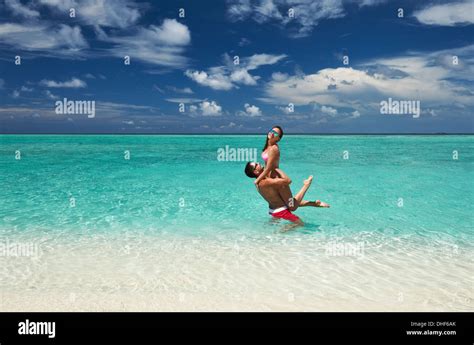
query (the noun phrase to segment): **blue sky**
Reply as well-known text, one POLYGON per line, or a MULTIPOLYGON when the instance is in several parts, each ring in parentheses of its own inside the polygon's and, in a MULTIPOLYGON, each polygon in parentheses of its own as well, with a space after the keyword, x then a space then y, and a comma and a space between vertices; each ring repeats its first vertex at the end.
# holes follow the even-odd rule
POLYGON ((0 2, 0 133, 259 133, 278 123, 290 133, 399 133, 474 132, 474 79, 474 1, 293 0, 183 1, 175 0, 146 2, 93 0, 37 0, 33 1, 5 0, 0 2), (56 102, 65 99, 76 101, 95 101, 95 118, 83 114, 56 114, 56 102), (381 101, 420 101, 420 117, 409 114, 381 114, 381 101), (130 65, 124 64, 124 56, 130 56, 130 65), (21 64, 15 64, 15 56, 21 56, 21 64))

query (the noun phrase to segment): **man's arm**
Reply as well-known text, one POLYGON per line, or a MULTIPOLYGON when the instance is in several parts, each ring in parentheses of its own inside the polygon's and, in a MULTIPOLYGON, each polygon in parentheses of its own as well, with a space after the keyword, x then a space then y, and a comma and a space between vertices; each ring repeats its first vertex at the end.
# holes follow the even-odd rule
POLYGON ((287 177, 284 178, 280 177, 273 178, 267 177, 268 178, 263 179, 259 184, 260 187, 265 186, 280 186, 287 185, 291 184, 292 181, 287 177))
POLYGON ((291 180, 281 169, 277 168, 273 170, 279 175, 279 177, 286 179, 290 181, 289 184, 291 184, 291 180))

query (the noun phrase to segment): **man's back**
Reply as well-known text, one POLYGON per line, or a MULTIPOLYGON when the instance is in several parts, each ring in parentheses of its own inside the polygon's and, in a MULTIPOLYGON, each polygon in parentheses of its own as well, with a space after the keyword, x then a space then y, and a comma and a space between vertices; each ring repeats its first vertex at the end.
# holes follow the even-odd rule
POLYGON ((280 196, 279 189, 281 187, 275 184, 267 183, 270 182, 266 179, 265 179, 260 182, 258 190, 259 192, 262 196, 268 203, 269 204, 269 208, 274 209, 287 205, 285 203, 280 196))

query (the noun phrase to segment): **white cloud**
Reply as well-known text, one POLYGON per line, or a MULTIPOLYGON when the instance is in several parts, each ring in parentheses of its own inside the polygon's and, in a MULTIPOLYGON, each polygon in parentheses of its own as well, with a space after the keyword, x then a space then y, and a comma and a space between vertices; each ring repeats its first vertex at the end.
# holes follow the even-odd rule
MULTIPOLYGON (((19 90, 15 90, 13 91, 11 96, 14 98, 18 98, 20 97, 22 92, 32 92, 33 90, 33 88, 29 88, 25 86, 22 86, 19 90)), ((1 90, 1 86, 0 88, 1 90)))
POLYGON ((166 101, 173 103, 194 103, 202 101, 202 99, 194 98, 167 98, 166 101))
POLYGON ((256 4, 254 8, 256 11, 256 20, 259 21, 264 22, 269 18, 283 19, 283 17, 279 10, 273 1, 274 0, 260 0, 260 2, 256 4))
POLYGON ((230 80, 235 83, 246 85, 257 85, 257 80, 261 77, 250 75, 246 69, 238 69, 236 70, 230 74, 230 80))
MULTIPOLYGON (((159 108, 146 105, 139 105, 122 103, 118 103, 99 101, 101 102, 96 102, 96 114, 100 113, 100 117, 95 117, 99 121, 108 120, 107 125, 122 125, 122 120, 127 119, 132 119, 136 122, 140 120, 149 120, 158 118, 153 115, 159 112, 159 108)), ((54 111, 54 107, 51 106, 51 101, 47 100, 43 97, 45 101, 40 105, 37 104, 33 107, 25 107, 11 106, 7 105, 0 107, 0 118, 14 114, 16 118, 28 118, 32 116, 32 114, 37 113, 46 120, 51 119, 57 120, 57 115, 54 111)), ((56 98, 47 97, 54 100, 56 98)), ((45 89, 45 94, 48 92, 45 89)))
POLYGON ((223 129, 239 129, 243 127, 242 125, 237 125, 237 124, 233 122, 228 122, 230 123, 226 125, 222 125, 218 128, 223 129))
POLYGON ((474 61, 471 57, 474 52, 474 45, 461 48, 430 53, 410 53, 403 56, 383 59, 376 59, 355 68, 327 68, 308 75, 296 75, 285 78, 273 78, 265 87, 266 96, 260 100, 281 105, 291 102, 297 105, 305 105, 313 103, 324 104, 328 107, 353 107, 357 104, 378 106, 381 100, 390 97, 394 99, 411 100, 420 100, 424 104, 459 104, 470 105, 474 104, 473 93, 469 86, 473 79, 474 71, 474 61), (464 65, 461 69, 452 63, 452 55, 457 55, 464 65), (441 63, 446 55, 451 57, 451 64, 441 63))
POLYGON ((361 117, 359 116, 361 115, 360 112, 358 110, 356 110, 351 113, 351 114, 353 118, 361 117))
POLYGON ((164 94, 165 92, 162 88, 158 87, 155 83, 153 86, 153 89, 157 90, 159 93, 164 94))
POLYGON ((62 14, 68 13, 71 8, 75 8, 77 18, 87 24, 92 25, 96 25, 108 27, 126 28, 134 24, 141 16, 136 4, 127 0, 39 0, 40 4, 46 5, 62 14))
MULTIPOLYGON (((44 52, 35 54, 41 56, 67 57, 76 56, 84 56, 81 50, 89 46, 81 31, 81 27, 77 25, 72 26, 63 24, 53 25, 50 21, 40 20, 39 10, 47 10, 54 15, 63 17, 69 14, 70 9, 75 9, 76 19, 79 23, 93 26, 97 33, 102 33, 99 39, 109 38, 101 28, 122 29, 133 27, 141 16, 140 10, 146 8, 146 5, 127 0, 44 0, 32 1, 28 4, 19 0, 5 0, 5 7, 15 14, 31 20, 29 22, 19 23, 6 23, 0 24, 0 43, 8 45, 15 49, 44 52), (31 21, 32 17, 36 21, 31 21)), ((169 47, 168 41, 184 38, 172 23, 165 22, 163 27, 158 28, 155 34, 159 36, 165 47, 169 47)), ((137 49, 138 60, 145 55, 144 59, 161 61, 168 58, 168 55, 178 55, 179 60, 179 52, 167 51, 160 51, 162 59, 159 54, 152 54, 157 49, 149 48, 137 49)), ((123 46, 110 49, 106 47, 103 51, 115 56, 119 54, 123 57, 125 54, 117 53, 116 49, 124 48, 123 46)), ((135 45, 139 48, 145 42, 139 42, 135 45)), ((131 49, 123 49, 129 51, 134 49, 133 44, 131 49)))
POLYGON ((256 54, 249 57, 242 58, 239 65, 234 65, 228 55, 224 55, 224 60, 228 63, 224 66, 211 67, 208 71, 186 70, 185 75, 199 84, 217 90, 229 90, 238 87, 239 84, 244 85, 256 85, 260 77, 251 75, 248 71, 257 69, 261 66, 275 64, 287 56, 283 54, 279 55, 263 54, 256 54))
POLYGON ((245 65, 247 70, 253 70, 265 65, 272 65, 276 63, 285 58, 286 58, 287 55, 283 54, 278 55, 266 54, 255 54, 247 58, 244 58, 244 63, 245 65))
POLYGON ((227 12, 230 19, 234 21, 241 21, 250 18, 261 24, 269 22, 275 22, 280 24, 290 36, 297 38, 308 36, 319 23, 324 20, 341 18, 347 15, 345 8, 345 4, 352 5, 358 2, 359 8, 380 5, 388 0, 286 0, 230 0, 227 12), (294 16, 290 18, 289 11, 291 8, 294 12, 294 16))
POLYGON ((89 47, 82 34, 79 26, 72 27, 61 23, 58 27, 56 27, 40 24, 27 24, 5 23, 0 25, 0 43, 6 44, 12 46, 17 49, 34 50, 39 50, 66 49, 66 51, 58 51, 57 54, 66 54, 70 52, 75 52, 83 48, 89 47))
POLYGON ((148 31, 145 31, 146 34, 151 36, 150 39, 151 41, 155 40, 166 45, 186 45, 190 43, 191 39, 190 32, 187 26, 178 22, 174 19, 165 19, 162 25, 158 27, 152 25, 148 31))
POLYGON ((419 22, 429 25, 450 26, 474 24, 474 3, 470 0, 466 1, 436 5, 432 5, 415 12, 414 15, 419 22))
POLYGON ((192 89, 188 87, 183 88, 179 88, 172 86, 167 86, 168 89, 176 93, 187 94, 192 94, 194 93, 192 89))
POLYGON ((24 5, 18 0, 5 0, 5 4, 8 9, 15 15, 27 18, 34 18, 39 17, 39 12, 30 8, 29 6, 25 5, 24 5))
POLYGON ((249 103, 245 103, 244 106, 245 111, 239 111, 238 110, 237 115, 244 116, 253 117, 257 117, 262 115, 260 108, 254 105, 250 105, 249 103))
POLYGON ((119 117, 125 115, 130 115, 131 112, 135 112, 131 115, 138 115, 136 116, 141 115, 146 112, 151 113, 155 113, 159 111, 159 108, 151 106, 145 105, 140 105, 121 103, 108 102, 100 101, 102 102, 97 102, 96 107, 96 113, 100 111, 102 116, 119 117))
POLYGON ((359 3, 359 7, 369 6, 373 6, 382 4, 388 1, 389 0, 363 0, 359 3))
POLYGON ((244 37, 242 37, 239 42, 238 45, 241 47, 245 46, 250 44, 251 42, 250 40, 244 37))
POLYGON ((301 37, 309 35, 315 26, 317 26, 321 20, 339 18, 345 16, 342 0, 322 0, 318 1, 310 0, 280 0, 276 1, 270 0, 254 0, 250 1, 240 0, 235 1, 231 1, 228 10, 228 14, 231 19, 235 21, 243 20, 250 18, 259 23, 265 23, 271 21, 276 21, 283 25, 294 29, 291 35, 297 37, 301 37), (288 14, 290 7, 294 10, 294 17, 290 18, 288 14))
POLYGON ((243 20, 249 15, 252 13, 253 6, 251 4, 250 0, 233 0, 227 11, 228 11, 228 15, 234 20, 243 20))
POLYGON ((222 107, 218 105, 215 101, 204 101, 198 105, 203 116, 217 116, 221 115, 222 107))
POLYGON ((77 78, 72 78, 71 80, 63 82, 59 82, 51 80, 41 80, 40 83, 41 86, 55 88, 82 88, 87 87, 87 84, 83 81, 77 78))
MULTIPOLYGON (((289 106, 281 107, 283 106, 277 106, 276 108, 283 112, 283 113, 287 114, 291 114, 292 112, 289 106)), ((265 99, 261 99, 264 101, 268 101, 270 100, 265 99)), ((294 110, 293 111, 294 113, 294 110)))
POLYGON ((276 81, 284 81, 284 80, 288 79, 288 74, 279 72, 275 72, 273 73, 272 74, 272 79, 276 81))
POLYGON ((185 75, 199 84, 210 87, 216 90, 231 90, 234 86, 230 80, 230 78, 220 73, 213 74, 211 75, 204 71, 188 70, 185 73, 185 75))
POLYGON ((45 95, 50 99, 56 100, 54 99, 59 99, 59 96, 56 95, 50 92, 50 90, 45 90, 45 95))
POLYGON ((161 26, 150 25, 148 28, 140 27, 133 34, 126 36, 108 36, 104 34, 100 39, 112 43, 117 44, 109 50, 113 55, 121 57, 129 55, 133 64, 133 58, 144 62, 171 67, 182 67, 186 65, 187 59, 182 55, 186 46, 190 43, 191 39, 190 31, 187 26, 178 22, 174 19, 165 19, 161 26))
POLYGON ((337 109, 328 106, 324 106, 324 104, 321 108, 321 111, 326 114, 332 116, 338 115, 336 114, 338 113, 337 109))
MULTIPOLYGON (((183 55, 186 46, 190 44, 191 38, 190 32, 187 26, 173 19, 166 19, 159 25, 151 25, 147 27, 136 26, 142 10, 149 8, 149 5, 126 0, 41 0, 29 3, 34 5, 34 13, 31 5, 26 5, 19 0, 6 0, 6 6, 12 11, 21 12, 23 17, 39 17, 39 10, 43 9, 53 13, 53 17, 68 15, 71 8, 75 9, 76 16, 75 21, 90 26, 95 31, 97 39, 108 44, 97 51, 89 52, 88 57, 109 55, 122 58, 127 55, 131 57, 132 61, 140 61, 152 64, 175 68, 180 68, 186 66, 187 60, 183 55)), ((90 46, 82 34, 80 25, 54 24, 50 21, 36 19, 25 23, 0 23, 0 43, 10 46, 16 50, 20 49, 39 52, 36 56, 70 57, 77 56, 81 57, 85 56, 83 49, 90 46)))

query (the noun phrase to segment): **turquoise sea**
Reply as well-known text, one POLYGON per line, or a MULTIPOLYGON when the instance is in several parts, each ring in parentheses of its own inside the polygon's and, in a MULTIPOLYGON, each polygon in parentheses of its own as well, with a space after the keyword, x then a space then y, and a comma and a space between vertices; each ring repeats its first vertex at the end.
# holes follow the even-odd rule
MULTIPOLYGON (((271 221, 265 204, 244 172, 245 161, 218 161, 218 150, 227 148, 257 150, 259 162, 264 135, 1 135, 0 140, 0 243, 34 243, 40 250, 34 259, 0 254, 0 275, 4 296, 14 297, 33 293, 76 295, 87 294, 91 300, 100 293, 126 295, 132 286, 143 294, 164 296, 179 290, 179 302, 183 294, 196 294, 202 297, 179 308, 188 310, 250 309, 255 310, 360 310, 385 305, 391 310, 472 310, 474 227, 474 136, 342 136, 285 135, 281 142, 281 168, 291 177, 294 194, 300 187, 310 173, 315 179, 305 199, 320 199, 331 204, 331 209, 301 208, 295 212, 306 222, 304 227, 285 233, 285 222, 271 221), (209 304, 211 298, 223 297, 221 303, 209 304), (250 302, 255 294, 268 296, 250 302), (268 292, 281 289, 277 295, 270 297, 268 292)), ((84 301, 78 305, 66 304, 51 308, 55 310, 95 309, 84 301)), ((45 297, 37 309, 47 309, 52 303, 45 297)), ((3 310, 15 310, 14 306, 3 297, 3 310)), ((137 300, 123 310, 137 309, 141 302, 137 300)), ((110 299, 103 309, 118 310, 110 299)), ((168 309, 162 301, 154 309, 168 309)), ((170 304, 168 310, 180 309, 170 304)))

